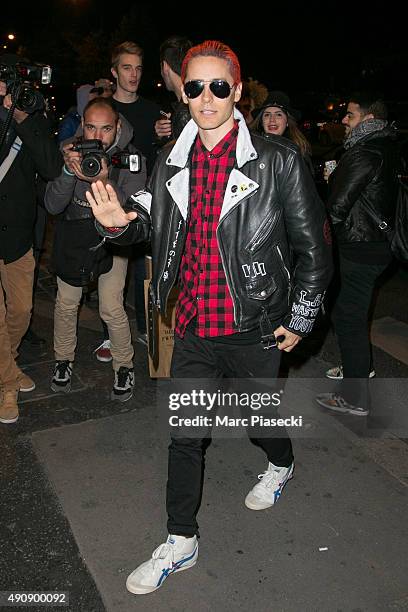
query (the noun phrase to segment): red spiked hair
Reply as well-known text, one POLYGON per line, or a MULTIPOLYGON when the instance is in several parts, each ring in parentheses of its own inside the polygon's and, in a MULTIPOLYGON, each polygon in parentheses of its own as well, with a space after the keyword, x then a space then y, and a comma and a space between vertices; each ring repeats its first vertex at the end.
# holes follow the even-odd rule
POLYGON ((218 41, 209 40, 189 49, 183 60, 181 72, 181 79, 184 84, 186 75, 188 64, 194 58, 203 56, 216 57, 224 60, 228 63, 230 72, 234 80, 234 84, 241 82, 241 73, 239 61, 237 56, 230 47, 218 41))

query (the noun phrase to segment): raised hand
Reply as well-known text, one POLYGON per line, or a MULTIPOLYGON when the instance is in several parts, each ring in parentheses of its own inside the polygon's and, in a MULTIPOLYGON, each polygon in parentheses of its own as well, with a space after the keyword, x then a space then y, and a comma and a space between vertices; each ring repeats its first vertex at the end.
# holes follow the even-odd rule
POLYGON ((86 192, 86 197, 92 208, 93 213, 98 222, 105 227, 109 228, 114 227, 124 227, 137 217, 137 213, 133 211, 126 213, 121 206, 114 189, 110 184, 105 185, 99 180, 91 184, 92 193, 89 191, 86 192))

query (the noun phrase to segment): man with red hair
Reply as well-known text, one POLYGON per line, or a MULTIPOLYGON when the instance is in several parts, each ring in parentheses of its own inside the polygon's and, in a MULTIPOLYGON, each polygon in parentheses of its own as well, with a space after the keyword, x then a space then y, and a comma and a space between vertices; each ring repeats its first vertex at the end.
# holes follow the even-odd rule
MULTIPOLYGON (((182 95, 192 117, 176 142, 163 150, 157 162, 147 190, 133 196, 133 211, 127 212, 121 208, 113 189, 100 183, 93 184, 87 196, 103 235, 120 243, 151 239, 153 263, 151 294, 154 306, 164 313, 170 289, 178 281, 180 292, 176 313, 175 342, 171 372, 173 378, 229 379, 277 379, 282 351, 291 351, 311 330, 331 274, 330 248, 325 239, 326 215, 298 148, 285 139, 269 141, 250 135, 242 116, 234 107, 240 98, 242 86, 238 59, 229 47, 216 41, 208 41, 187 51, 182 68, 182 95), (292 263, 292 252, 296 261, 296 269, 292 263)), ((150 593, 159 588, 170 574, 194 566, 198 556, 198 526, 196 517, 200 504, 203 479, 204 435, 180 435, 173 435, 169 449, 169 465, 167 490, 168 540, 155 550, 151 559, 139 566, 127 579, 127 589, 134 594, 150 593)), ((267 468, 245 499, 246 508, 260 510, 270 507, 278 500, 285 485, 292 476, 294 464, 291 442, 284 428, 277 428, 274 438, 259 437, 252 431, 249 438, 264 450, 268 460, 267 468)))

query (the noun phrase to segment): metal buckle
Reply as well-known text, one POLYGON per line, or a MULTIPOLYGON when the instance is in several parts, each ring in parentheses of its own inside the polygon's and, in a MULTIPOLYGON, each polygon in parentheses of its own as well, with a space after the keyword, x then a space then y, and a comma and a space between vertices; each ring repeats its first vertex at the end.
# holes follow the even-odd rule
POLYGON ((386 221, 381 221, 378 227, 380 228, 378 229, 384 230, 388 229, 388 225, 386 221))
POLYGON ((276 348, 277 344, 277 340, 276 340, 275 336, 271 335, 267 334, 269 335, 261 336, 261 341, 264 345, 263 348, 264 350, 268 350, 272 348, 276 348))

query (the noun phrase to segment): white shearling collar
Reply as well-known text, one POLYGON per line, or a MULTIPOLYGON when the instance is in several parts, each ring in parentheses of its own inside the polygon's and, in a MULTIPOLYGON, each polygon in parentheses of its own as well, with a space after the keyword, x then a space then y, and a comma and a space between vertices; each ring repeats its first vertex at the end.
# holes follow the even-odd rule
MULTIPOLYGON (((189 153, 198 132, 198 127, 192 118, 187 124, 181 133, 169 155, 166 160, 167 165, 183 168, 187 165, 189 153)), ((236 152, 236 156, 238 168, 240 168, 248 161, 256 159, 258 155, 252 143, 249 131, 245 122, 243 115, 234 107, 234 118, 238 120, 238 132, 236 152)))

